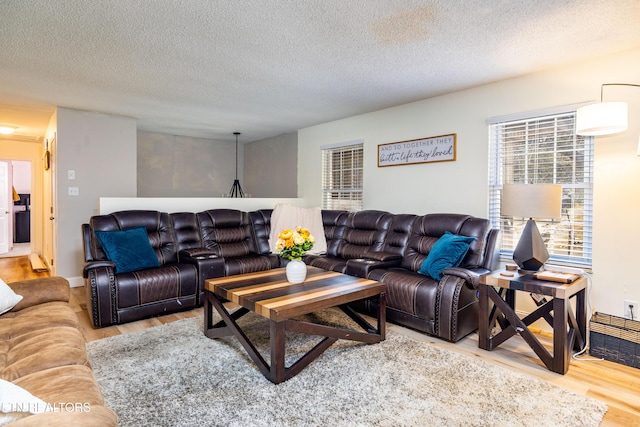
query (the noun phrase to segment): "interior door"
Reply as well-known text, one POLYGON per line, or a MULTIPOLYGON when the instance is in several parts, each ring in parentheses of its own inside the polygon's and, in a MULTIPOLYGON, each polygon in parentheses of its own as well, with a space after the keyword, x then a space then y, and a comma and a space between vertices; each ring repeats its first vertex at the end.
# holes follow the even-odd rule
POLYGON ((10 217, 12 210, 9 203, 12 202, 12 197, 9 197, 9 188, 11 184, 10 166, 8 161, 0 161, 0 254, 4 254, 9 252, 10 243, 9 241, 12 235, 9 231, 11 226, 10 217))

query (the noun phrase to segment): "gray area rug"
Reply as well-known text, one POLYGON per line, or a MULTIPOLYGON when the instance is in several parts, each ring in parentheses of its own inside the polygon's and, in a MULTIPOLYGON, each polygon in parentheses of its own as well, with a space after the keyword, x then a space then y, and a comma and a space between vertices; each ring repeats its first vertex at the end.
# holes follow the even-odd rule
MULTIPOLYGON (((383 343, 370 345, 340 340, 294 378, 278 385, 273 384, 263 377, 239 343, 232 337, 215 340, 205 337, 202 331, 202 318, 194 318, 87 343, 90 358, 108 406, 116 411, 122 426, 598 426, 607 408, 599 401, 567 391, 531 377, 390 332, 383 343)), ((268 326, 264 319, 250 313, 239 321, 266 358, 268 348, 268 326)), ((320 338, 297 335, 287 336, 288 365, 302 352, 312 347, 320 338)), ((308 319, 333 324, 348 324, 351 320, 337 311, 327 310, 308 319)))

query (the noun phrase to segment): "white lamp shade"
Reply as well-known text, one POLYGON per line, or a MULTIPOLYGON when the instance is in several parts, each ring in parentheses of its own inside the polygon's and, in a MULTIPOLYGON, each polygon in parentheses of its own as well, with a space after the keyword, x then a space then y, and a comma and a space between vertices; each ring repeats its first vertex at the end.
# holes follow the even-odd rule
POLYGON ((560 218, 561 214, 562 198, 562 185, 558 184, 505 184, 503 188, 501 202, 501 216, 507 216, 525 218, 542 218, 549 219, 560 218))
POLYGON ((579 135, 590 136, 594 136, 614 134, 627 130, 628 124, 628 108, 626 102, 602 102, 581 107, 576 110, 576 133, 579 135))

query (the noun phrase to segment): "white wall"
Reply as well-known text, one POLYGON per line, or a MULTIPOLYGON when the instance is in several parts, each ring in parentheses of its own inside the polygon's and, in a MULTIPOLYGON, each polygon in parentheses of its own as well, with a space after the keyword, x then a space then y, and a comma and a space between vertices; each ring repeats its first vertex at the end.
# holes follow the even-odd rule
MULTIPOLYGON (((480 87, 299 130, 298 137, 298 177, 299 197, 304 197, 308 205, 320 206, 321 201, 321 169, 320 146, 358 139, 364 139, 364 209, 383 209, 395 213, 459 212, 487 217, 488 130, 486 120, 491 117, 599 100, 601 83, 622 82, 640 84, 640 49, 480 87), (457 161, 450 162, 377 168, 377 145, 385 143, 440 135, 457 133, 457 161)), ((631 128, 624 134, 596 138, 594 213, 594 245, 592 306, 595 310, 617 315, 623 315, 623 300, 630 299, 640 302, 640 285, 635 278, 636 242, 640 242, 640 225, 636 220, 640 215, 640 157, 636 156, 640 116, 637 107, 631 106, 631 128)), ((611 89, 605 88, 605 100, 640 100, 640 88, 611 89)))
POLYGON ((245 192, 255 197, 269 198, 288 197, 297 197, 298 192, 297 181, 297 132, 293 132, 249 143, 244 145, 244 178, 242 185, 245 192))
MULTIPOLYGON (((137 197, 218 197, 229 192, 235 177, 235 142, 172 135, 138 131, 137 136, 137 197)), ((242 175, 243 165, 242 159, 243 144, 238 145, 238 175, 243 185, 242 175)))
POLYGON ((56 218, 58 230, 56 273, 69 279, 73 285, 81 284, 83 260, 81 229, 81 224, 87 222, 91 216, 99 213, 99 197, 136 197, 136 123, 135 119, 63 108, 57 108, 57 146, 56 165, 57 199, 56 218), (68 187, 79 187, 79 196, 68 196, 68 187), (75 170, 75 180, 68 180, 68 170, 75 170))

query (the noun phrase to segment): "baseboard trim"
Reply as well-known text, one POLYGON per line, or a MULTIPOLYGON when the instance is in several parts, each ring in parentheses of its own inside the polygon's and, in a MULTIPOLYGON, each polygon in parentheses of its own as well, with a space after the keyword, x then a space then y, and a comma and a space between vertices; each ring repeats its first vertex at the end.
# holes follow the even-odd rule
POLYGON ((76 277, 67 278, 67 280, 72 288, 75 287, 83 287, 84 285, 84 279, 80 276, 74 276, 76 277))

